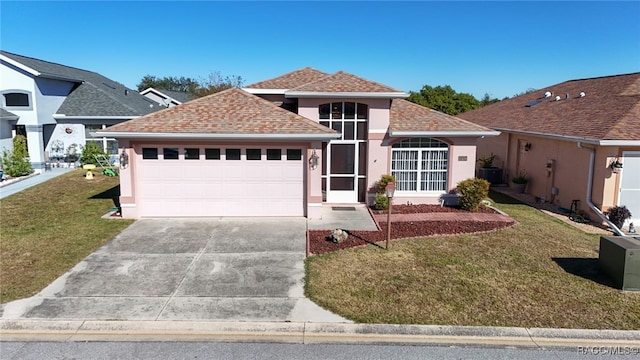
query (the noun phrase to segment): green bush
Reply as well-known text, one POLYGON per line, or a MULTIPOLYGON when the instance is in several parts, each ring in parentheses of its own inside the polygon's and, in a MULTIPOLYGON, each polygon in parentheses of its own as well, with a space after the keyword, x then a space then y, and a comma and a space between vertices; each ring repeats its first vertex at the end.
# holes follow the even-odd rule
POLYGON ((377 183, 378 188, 377 191, 374 206, 375 209, 380 210, 384 210, 388 208, 388 200, 386 196, 386 187, 388 183, 395 183, 395 176, 387 174, 383 174, 377 183))
POLYGON ((379 210, 386 210, 388 207, 388 199, 385 194, 381 193, 377 193, 376 196, 374 205, 374 209, 379 210))
POLYGON ((84 148, 83 146, 80 160, 83 165, 88 164, 98 164, 94 156, 95 155, 107 155, 106 153, 98 143, 92 141, 87 143, 84 148))
POLYGON ((16 135, 13 140, 13 151, 4 150, 0 164, 5 174, 12 177, 24 176, 33 173, 33 169, 31 165, 27 148, 27 141, 25 136, 21 135, 16 135))
POLYGON ((380 194, 385 194, 386 189, 385 189, 388 183, 395 183, 395 178, 393 175, 385 174, 384 175, 383 174, 378 182, 378 189, 377 193, 380 194))
POLYGON ((459 182, 457 186, 457 191, 460 196, 459 200, 461 208, 470 211, 477 211, 481 201, 488 197, 490 183, 486 180, 478 178, 471 178, 459 182))

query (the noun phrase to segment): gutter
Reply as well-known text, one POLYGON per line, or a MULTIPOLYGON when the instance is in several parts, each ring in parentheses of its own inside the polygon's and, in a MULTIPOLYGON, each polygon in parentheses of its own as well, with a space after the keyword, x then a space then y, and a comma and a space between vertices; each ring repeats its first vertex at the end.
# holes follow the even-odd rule
POLYGON ((97 131, 96 135, 102 137, 141 139, 181 139, 179 140, 190 139, 197 140, 201 139, 205 140, 209 139, 218 140, 303 140, 329 140, 338 138, 342 135, 338 133, 332 134, 223 134, 201 133, 158 133, 136 132, 125 132, 103 131, 97 131))
POLYGON ((84 116, 80 115, 78 116, 74 115, 68 116, 64 114, 53 114, 53 118, 56 120, 129 120, 140 117, 140 115, 122 116, 88 116, 90 115, 84 116))
POLYGON ((589 170, 587 187, 586 200, 588 205, 599 217, 611 227, 618 236, 626 236, 626 234, 624 233, 605 216, 600 209, 595 206, 592 201, 591 194, 592 194, 593 178, 595 163, 595 149, 588 147, 584 147, 581 142, 577 143, 578 148, 586 150, 590 152, 589 166, 589 170))
POLYGON ((416 136, 421 137, 438 137, 436 136, 445 137, 469 137, 492 136, 497 136, 502 133, 498 131, 390 131, 390 137, 412 137, 416 136))
POLYGON ((506 132, 515 134, 535 136, 545 138, 568 141, 571 141, 579 143, 584 143, 602 146, 640 146, 640 140, 606 140, 602 139, 578 137, 566 135, 552 134, 543 133, 539 132, 528 131, 524 131, 502 128, 490 127, 496 130, 502 132, 506 132))
POLYGON ((324 92, 302 91, 286 91, 285 94, 285 98, 386 98, 384 99, 393 98, 407 98, 410 94, 403 92, 324 92))

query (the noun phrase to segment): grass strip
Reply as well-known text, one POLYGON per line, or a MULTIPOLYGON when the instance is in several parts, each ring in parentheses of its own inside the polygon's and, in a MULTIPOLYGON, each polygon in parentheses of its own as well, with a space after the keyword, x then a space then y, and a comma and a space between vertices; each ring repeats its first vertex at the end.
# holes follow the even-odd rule
POLYGON ((85 179, 83 170, 75 170, 0 200, 0 302, 6 302, 34 295, 132 223, 132 220, 114 220, 101 218, 114 204, 113 198, 118 195, 119 178, 97 174, 92 181, 85 179))

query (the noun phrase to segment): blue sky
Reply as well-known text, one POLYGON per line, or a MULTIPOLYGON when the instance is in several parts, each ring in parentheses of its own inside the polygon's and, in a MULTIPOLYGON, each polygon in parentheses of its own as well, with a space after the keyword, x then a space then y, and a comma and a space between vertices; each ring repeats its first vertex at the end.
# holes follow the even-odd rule
POLYGON ((0 0, 0 48, 6 51, 94 71, 134 88, 144 75, 206 77, 212 72, 242 76, 246 85, 308 66, 330 73, 341 70, 406 91, 418 91, 425 85, 451 85, 456 91, 470 93, 479 98, 486 93, 499 98, 569 80, 640 71, 640 1, 616 2, 522 2, 497 2, 365 1, 346 2, 328 1, 239 1, 233 2, 211 1, 127 1, 17 2, 0 0))

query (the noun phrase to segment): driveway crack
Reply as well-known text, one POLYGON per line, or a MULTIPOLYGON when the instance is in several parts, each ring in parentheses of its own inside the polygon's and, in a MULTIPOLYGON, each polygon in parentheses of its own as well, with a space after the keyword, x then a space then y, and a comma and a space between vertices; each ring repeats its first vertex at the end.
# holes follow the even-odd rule
POLYGON ((207 246, 203 246, 200 250, 194 257, 184 273, 178 284, 175 289, 171 294, 168 299, 163 305, 155 319, 157 321, 159 320, 168 305, 174 298, 184 282, 187 276, 195 265, 196 263, 205 251, 206 247, 207 246))

